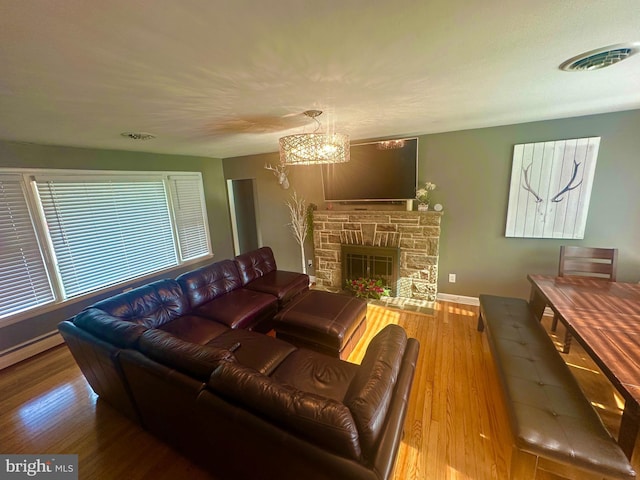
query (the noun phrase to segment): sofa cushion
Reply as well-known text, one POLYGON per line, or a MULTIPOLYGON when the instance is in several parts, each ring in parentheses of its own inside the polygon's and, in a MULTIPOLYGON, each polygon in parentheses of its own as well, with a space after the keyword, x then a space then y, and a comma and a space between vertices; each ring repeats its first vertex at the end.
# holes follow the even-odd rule
POLYGON ((347 390, 359 368, 356 364, 351 363, 320 353, 304 348, 300 348, 290 354, 278 367, 271 376, 275 380, 281 383, 286 384, 303 391, 320 395, 342 402, 347 390))
POLYGON ((184 341, 164 331, 156 329, 149 329, 140 337, 138 350, 150 358, 168 367, 172 368, 201 381, 206 382, 214 369, 222 362, 236 362, 235 357, 232 352, 226 349, 200 345, 184 341))
POLYGON ((184 315, 160 326, 160 329, 173 335, 185 341, 202 345, 207 343, 213 339, 229 330, 229 327, 205 317, 194 315, 184 315))
POLYGON ((151 328, 156 328, 172 320, 189 312, 189 303, 187 298, 183 293, 178 283, 172 279, 164 279, 142 286, 95 303, 93 307, 103 310, 113 316, 151 328))
POLYGON ((236 265, 233 260, 223 260, 180 275, 177 280, 189 300, 192 310, 242 286, 242 282, 236 265))
POLYGON ((296 347, 288 343, 270 336, 248 330, 240 329, 228 329, 225 333, 211 340, 207 345, 218 348, 227 349, 239 344, 234 352, 239 363, 258 371, 263 374, 269 375, 291 354, 296 350, 296 347))
POLYGON ((90 307, 84 310, 74 317, 73 323, 77 326, 101 339, 121 348, 130 348, 134 346, 139 338, 147 329, 145 326, 119 319, 99 309, 90 307))
POLYGON ((349 408, 357 425, 364 454, 373 453, 381 430, 382 430, 407 342, 407 338, 405 330, 397 325, 388 325, 373 338, 368 347, 359 369, 348 389, 344 402, 349 408))
POLYGON ((234 260, 237 266, 243 286, 273 271, 277 270, 275 259, 272 251, 270 247, 261 247, 259 249, 236 256, 234 260))
POLYGON ((349 458, 360 459, 358 432, 349 409, 341 403, 328 398, 301 391, 290 386, 281 384, 254 370, 238 364, 223 363, 212 374, 208 384, 211 389, 223 397, 243 406, 253 412, 270 420, 279 427, 303 437, 312 443, 349 458))
POLYGON ((262 320, 271 320, 277 311, 277 298, 271 295, 260 292, 240 288, 229 292, 206 303, 195 309, 194 313, 214 320, 231 328, 251 328, 262 320))
POLYGON ((245 285, 245 288, 270 294, 277 297, 280 306, 284 305, 295 296, 309 289, 309 276, 301 273, 279 270, 275 270, 255 279, 249 283, 245 285))

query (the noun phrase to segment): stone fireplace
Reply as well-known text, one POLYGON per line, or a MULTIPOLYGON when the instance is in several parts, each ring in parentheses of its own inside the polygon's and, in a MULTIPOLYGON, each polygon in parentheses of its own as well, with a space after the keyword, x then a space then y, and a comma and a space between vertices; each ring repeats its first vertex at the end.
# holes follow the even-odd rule
POLYGON ((314 253, 316 280, 317 286, 337 290, 343 287, 343 277, 341 255, 342 245, 355 245, 398 249, 397 284, 396 297, 435 302, 437 293, 437 276, 441 212, 435 212, 368 210, 322 210, 314 212, 314 253))

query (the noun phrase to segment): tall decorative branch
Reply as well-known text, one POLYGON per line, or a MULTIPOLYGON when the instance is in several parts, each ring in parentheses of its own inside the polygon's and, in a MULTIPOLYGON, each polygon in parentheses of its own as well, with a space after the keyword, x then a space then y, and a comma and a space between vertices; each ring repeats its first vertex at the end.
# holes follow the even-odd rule
POLYGON ((299 197, 295 191, 294 192, 289 202, 285 202, 290 211, 291 221, 289 225, 296 240, 300 246, 302 261, 302 272, 306 274, 304 243, 307 236, 308 228, 308 218, 306 202, 303 197, 299 197))

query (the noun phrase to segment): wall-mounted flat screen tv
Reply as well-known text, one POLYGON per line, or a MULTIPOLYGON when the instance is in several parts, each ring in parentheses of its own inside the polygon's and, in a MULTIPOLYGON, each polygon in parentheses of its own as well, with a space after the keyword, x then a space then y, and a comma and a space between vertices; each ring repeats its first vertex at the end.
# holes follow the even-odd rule
POLYGON ((411 199, 415 198, 418 178, 418 138, 409 138, 350 145, 350 161, 345 163, 322 165, 322 176, 325 201, 341 202, 345 201, 394 201, 411 199))

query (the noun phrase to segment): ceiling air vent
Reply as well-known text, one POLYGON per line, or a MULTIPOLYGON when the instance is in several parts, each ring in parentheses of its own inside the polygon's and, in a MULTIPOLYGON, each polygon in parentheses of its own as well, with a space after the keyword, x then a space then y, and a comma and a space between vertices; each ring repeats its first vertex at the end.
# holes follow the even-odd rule
POLYGON ((129 138, 133 140, 148 140, 156 138, 155 135, 149 133, 141 132, 125 132, 120 134, 123 136, 129 138))
POLYGON ((559 65, 561 69, 567 71, 589 71, 607 67, 626 59, 640 51, 640 43, 633 43, 631 44, 623 44, 610 46, 587 52, 572 58, 559 65))

